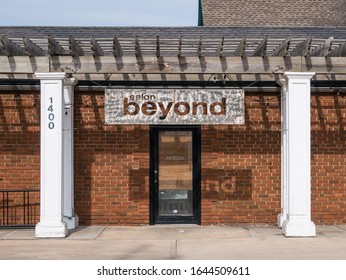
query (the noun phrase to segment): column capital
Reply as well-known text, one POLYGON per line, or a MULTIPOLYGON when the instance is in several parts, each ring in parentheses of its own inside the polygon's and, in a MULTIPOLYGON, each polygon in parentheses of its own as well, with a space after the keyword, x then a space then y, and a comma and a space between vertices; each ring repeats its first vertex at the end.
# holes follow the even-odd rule
POLYGON ((315 72, 284 72, 284 76, 283 77, 286 81, 290 79, 311 79, 315 74, 315 72))
POLYGON ((73 86, 77 84, 77 79, 73 78, 66 78, 64 81, 64 86, 73 86))
POLYGON ((35 73, 35 77, 41 80, 65 80, 66 78, 66 73, 64 72, 51 72, 47 73, 35 73))
POLYGON ((285 87, 283 86, 287 85, 287 79, 286 79, 283 77, 281 77, 281 78, 276 81, 276 83, 281 87, 285 87))

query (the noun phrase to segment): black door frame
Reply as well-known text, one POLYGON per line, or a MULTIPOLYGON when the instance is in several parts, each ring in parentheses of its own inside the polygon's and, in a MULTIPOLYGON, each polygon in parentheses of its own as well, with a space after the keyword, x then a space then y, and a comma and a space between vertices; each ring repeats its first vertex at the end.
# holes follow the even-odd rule
POLYGON ((170 126, 162 125, 152 125, 150 128, 150 208, 150 225, 159 224, 201 224, 201 126, 191 125, 168 125, 170 126), (192 131, 193 159, 193 216, 184 217, 186 216, 158 217, 158 201, 159 197, 158 192, 158 184, 154 181, 158 179, 158 174, 153 174, 156 169, 159 173, 158 166, 158 131, 174 131, 176 130, 192 131))

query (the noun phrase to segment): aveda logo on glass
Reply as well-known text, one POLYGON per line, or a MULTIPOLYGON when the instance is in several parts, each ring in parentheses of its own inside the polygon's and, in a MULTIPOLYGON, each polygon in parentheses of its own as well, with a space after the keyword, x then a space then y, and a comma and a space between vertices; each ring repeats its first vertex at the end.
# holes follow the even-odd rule
POLYGON ((182 89, 177 90, 169 89, 151 89, 147 90, 133 89, 107 89, 105 93, 105 116, 107 124, 244 124, 244 91, 239 89, 200 89, 202 90, 182 89))

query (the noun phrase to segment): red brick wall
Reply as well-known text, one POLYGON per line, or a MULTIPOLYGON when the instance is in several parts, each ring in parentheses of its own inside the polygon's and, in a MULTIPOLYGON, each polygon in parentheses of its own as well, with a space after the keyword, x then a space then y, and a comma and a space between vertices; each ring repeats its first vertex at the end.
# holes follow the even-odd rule
MULTIPOLYGON (((26 190, 39 189, 40 155, 40 143, 39 120, 40 116, 39 107, 39 92, 27 92, 19 91, 17 92, 8 92, 0 94, 0 190, 26 190)), ((8 193, 8 206, 9 213, 5 212, 5 217, 8 213, 8 224, 23 224, 23 192, 20 193, 8 193)), ((39 218, 39 193, 35 192, 30 195, 30 208, 31 218, 29 222, 34 224, 38 222, 39 218)), ((0 224, 7 224, 2 215, 1 210, 0 219, 0 224)), ((0 192, 0 207, 2 206, 3 196, 0 192)))
POLYGON ((39 93, 34 93, 13 92, 0 95, 0 173, 0 189, 12 189, 35 188, 39 187, 40 151, 40 142, 39 121, 40 117, 39 106, 39 93))
POLYGON ((346 136, 345 132, 346 128, 346 97, 338 96, 334 94, 324 95, 315 94, 312 98, 312 131, 311 135, 312 145, 312 168, 311 172, 312 178, 312 220, 318 224, 337 224, 346 223, 346 136))
POLYGON ((280 211, 280 115, 278 95, 261 97, 254 95, 246 95, 246 125, 234 126, 204 126, 202 133, 202 224, 251 223, 275 223, 277 215, 280 211))
POLYGON ((82 224, 110 224, 115 225, 148 224, 149 220, 149 126, 112 126, 104 124, 104 92, 90 94, 76 93, 75 104, 75 191, 75 207, 82 224))
MULTIPOLYGON (((280 105, 279 94, 267 95, 246 94, 246 124, 237 126, 202 126, 202 225, 238 223, 275 223, 280 209, 280 105)), ((104 124, 104 92, 87 93, 76 91, 75 98, 75 206, 82 225, 98 224, 127 225, 149 224, 149 126, 112 126, 104 124)), ((318 224, 346 223, 346 143, 345 138, 346 98, 332 94, 312 94, 312 220, 318 224)), ((35 92, 26 93, 20 90, 19 97, 16 93, 0 94, 0 189, 8 189, 29 187, 34 188, 39 187, 39 94, 35 92)))

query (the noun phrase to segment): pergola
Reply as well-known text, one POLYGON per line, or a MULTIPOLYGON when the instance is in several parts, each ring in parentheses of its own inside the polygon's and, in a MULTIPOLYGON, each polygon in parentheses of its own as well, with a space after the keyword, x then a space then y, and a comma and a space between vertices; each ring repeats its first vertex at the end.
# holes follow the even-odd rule
POLYGON ((260 87, 276 90, 281 85, 281 113, 282 117, 281 144, 282 161, 281 166, 281 197, 282 209, 277 221, 286 236, 313 236, 317 233, 311 220, 310 199, 311 184, 310 179, 310 104, 311 82, 315 90, 332 87, 342 88, 346 80, 346 31, 342 28, 289 28, 277 27, 241 28, 223 27, 153 28, 32 27, 0 27, 0 89, 14 89, 17 85, 33 87, 40 85, 41 95, 41 219, 36 228, 36 237, 65 237, 68 229, 78 227, 78 218, 73 212, 73 111, 68 111, 73 105, 73 90, 75 85, 88 88, 120 86, 163 87, 239 87, 256 90, 260 87))
POLYGON ((103 85, 123 85, 137 83, 172 85, 186 84, 198 86, 204 86, 211 82, 224 81, 231 85, 244 86, 256 80, 258 85, 274 85, 281 73, 288 72, 315 72, 314 82, 316 86, 328 86, 328 81, 332 80, 337 83, 341 80, 345 80, 346 34, 341 28, 252 28, 210 27, 168 28, 72 28, 65 27, 19 28, 1 27, 0 32, 0 83, 8 85, 11 79, 22 80, 23 84, 35 79, 34 74, 38 72, 64 72, 77 79, 81 85, 93 85, 85 81, 98 81, 103 85))

